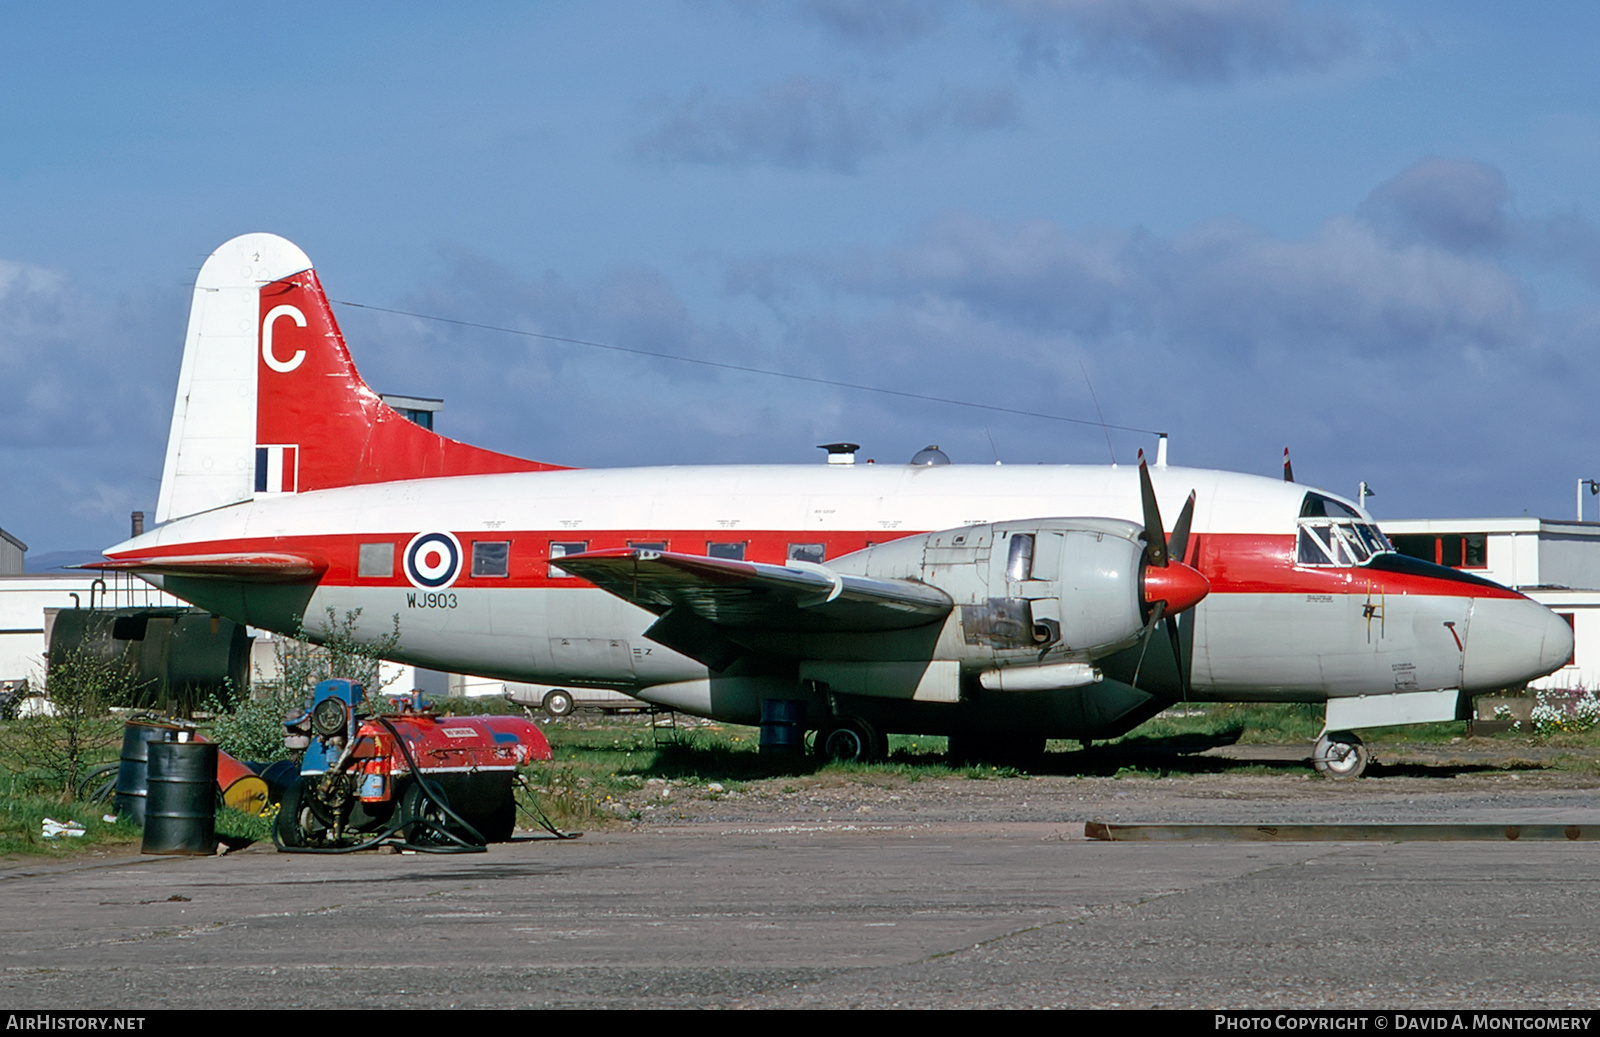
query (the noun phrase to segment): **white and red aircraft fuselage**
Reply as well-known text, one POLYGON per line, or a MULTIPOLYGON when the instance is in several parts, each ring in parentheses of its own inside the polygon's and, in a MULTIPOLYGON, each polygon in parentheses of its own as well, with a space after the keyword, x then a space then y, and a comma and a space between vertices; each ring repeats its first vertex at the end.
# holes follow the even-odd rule
POLYGON ((399 622, 399 661, 520 682, 614 688, 690 713, 746 724, 772 717, 818 731, 831 752, 881 754, 887 731, 947 734, 970 745, 1037 745, 1045 737, 1092 739, 1120 735, 1179 699, 1326 702, 1334 770, 1358 771, 1365 758, 1348 728, 1457 718, 1471 695, 1521 685, 1564 664, 1572 652, 1571 628, 1543 607, 1501 585, 1395 554, 1368 514, 1345 499, 1275 479, 1174 467, 890 465, 712 466, 579 470, 524 460, 445 439, 400 417, 359 379, 309 259, 285 239, 255 233, 225 243, 198 275, 154 529, 108 550, 106 567, 132 571, 209 611, 276 632, 326 636, 330 619, 360 609, 359 630, 378 638, 399 622), (1158 513, 1174 514, 1189 495, 1167 556, 1158 513))

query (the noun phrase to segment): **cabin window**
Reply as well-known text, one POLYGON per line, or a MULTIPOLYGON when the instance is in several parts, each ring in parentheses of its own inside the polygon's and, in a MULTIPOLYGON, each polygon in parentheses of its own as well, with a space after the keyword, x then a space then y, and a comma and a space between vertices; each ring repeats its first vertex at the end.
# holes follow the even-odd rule
POLYGON ((509 541, 479 541, 473 543, 472 554, 472 577, 508 577, 509 541))
POLYGON ((731 560, 744 560, 746 552, 747 541, 739 541, 735 542, 707 542, 707 555, 712 558, 731 560))
POLYGON ((393 576, 395 544, 388 542, 383 543, 367 543, 359 545, 358 562, 358 578, 388 578, 393 576))
POLYGON ((826 545, 819 543, 790 543, 787 548, 787 560, 819 564, 824 561, 826 554, 826 545))
MULTIPOLYGON (((551 541, 549 547, 549 557, 552 561, 570 555, 582 553, 588 550, 588 542, 584 541, 576 542, 557 542, 551 541)), ((548 566, 548 575, 552 578, 570 578, 571 574, 553 564, 548 566)))

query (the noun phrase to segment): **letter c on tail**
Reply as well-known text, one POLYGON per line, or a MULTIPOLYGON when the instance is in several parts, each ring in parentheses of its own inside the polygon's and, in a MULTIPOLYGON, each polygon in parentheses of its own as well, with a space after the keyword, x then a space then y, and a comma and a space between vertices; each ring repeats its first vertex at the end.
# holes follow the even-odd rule
POLYGON ((306 327, 306 318, 300 309, 291 305, 279 305, 268 312, 263 321, 261 333, 262 355, 265 362, 272 370, 281 373, 287 373, 296 369, 303 361, 306 355, 304 350, 297 350, 289 360, 279 360, 273 352, 273 329, 275 321, 281 317, 289 317, 301 328, 306 327))

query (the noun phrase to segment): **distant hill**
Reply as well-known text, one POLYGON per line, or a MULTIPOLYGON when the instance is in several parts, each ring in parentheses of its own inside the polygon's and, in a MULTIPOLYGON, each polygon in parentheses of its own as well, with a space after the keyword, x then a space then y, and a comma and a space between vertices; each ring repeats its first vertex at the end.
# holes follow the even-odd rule
POLYGON ((105 556, 99 551, 87 549, 49 552, 26 555, 25 560, 25 572, 39 574, 62 572, 66 566, 103 561, 105 556))

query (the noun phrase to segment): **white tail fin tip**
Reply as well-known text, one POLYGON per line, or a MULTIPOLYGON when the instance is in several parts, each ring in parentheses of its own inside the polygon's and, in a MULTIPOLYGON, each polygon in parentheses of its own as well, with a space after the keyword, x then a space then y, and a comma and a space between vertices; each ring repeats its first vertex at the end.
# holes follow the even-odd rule
POLYGON ((256 288, 311 268, 312 264, 307 255, 293 243, 279 236, 267 233, 252 233, 236 237, 225 243, 212 253, 200 270, 195 287, 202 290, 219 290, 233 288, 256 288))

